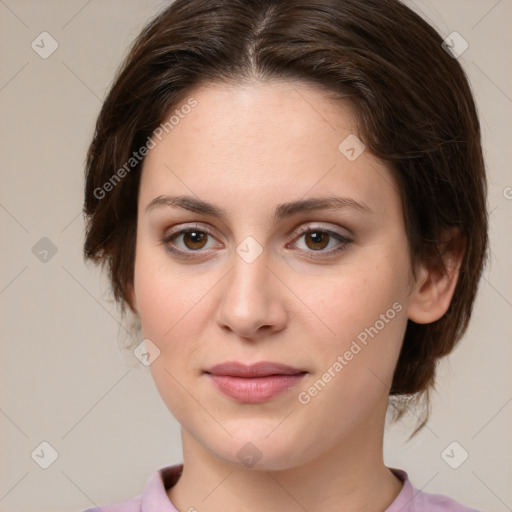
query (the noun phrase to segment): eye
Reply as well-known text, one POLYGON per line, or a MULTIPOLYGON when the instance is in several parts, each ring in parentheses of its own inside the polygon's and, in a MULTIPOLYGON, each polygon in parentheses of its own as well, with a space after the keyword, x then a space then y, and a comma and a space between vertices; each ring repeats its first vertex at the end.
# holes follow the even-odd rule
POLYGON ((166 245, 167 250, 180 258, 187 259, 197 257, 193 253, 199 253, 210 248, 211 247, 207 247, 208 238, 213 238, 212 233, 206 229, 193 226, 188 228, 174 231, 165 235, 161 242, 166 245), (176 242, 181 239, 181 244, 176 242))
POLYGON ((317 258, 320 257, 324 257, 336 254, 345 250, 352 240, 337 232, 319 227, 306 226, 300 230, 299 236, 294 240, 304 239, 306 249, 299 249, 310 253, 309 257, 317 258), (333 248, 331 243, 338 241, 333 248), (330 245, 332 247, 328 250, 323 250, 330 245), (312 253, 320 253, 319 255, 315 255, 312 253))
MULTIPOLYGON (((196 226, 192 226, 185 229, 177 229, 165 235, 161 241, 169 252, 181 259, 190 259, 199 257, 204 252, 206 252, 213 247, 208 247, 208 240, 214 238, 210 230, 196 226)), ((353 241, 338 232, 319 227, 305 226, 299 232, 299 234, 291 245, 295 245, 297 240, 304 238, 305 244, 305 248, 299 248, 300 251, 307 253, 309 258, 317 258, 328 257, 341 252, 353 241), (331 246, 330 250, 325 250, 330 244, 331 246), (338 241, 332 247, 332 243, 338 241)), ((286 247, 290 247, 289 243, 286 247)))

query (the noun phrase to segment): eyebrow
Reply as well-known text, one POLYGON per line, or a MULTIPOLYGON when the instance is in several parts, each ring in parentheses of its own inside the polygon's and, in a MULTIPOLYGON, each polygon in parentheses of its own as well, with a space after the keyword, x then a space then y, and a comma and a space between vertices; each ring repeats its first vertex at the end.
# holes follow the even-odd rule
MULTIPOLYGON (((273 214, 273 221, 275 222, 302 212, 325 210, 336 210, 350 208, 365 213, 374 213, 366 204, 347 197, 327 196, 329 197, 318 197, 278 204, 273 214)), ((192 196, 175 196, 161 195, 153 199, 146 207, 146 213, 161 207, 172 207, 181 208, 193 212, 213 216, 224 220, 227 216, 227 210, 192 196)))

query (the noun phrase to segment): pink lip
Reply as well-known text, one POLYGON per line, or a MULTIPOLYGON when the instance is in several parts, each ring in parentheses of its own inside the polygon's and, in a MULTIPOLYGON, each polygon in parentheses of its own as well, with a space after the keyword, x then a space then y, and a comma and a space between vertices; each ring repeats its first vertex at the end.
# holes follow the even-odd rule
POLYGON ((227 362, 214 366, 205 372, 221 392, 236 400, 247 403, 261 403, 294 386, 308 372, 278 363, 264 361, 249 366, 236 362, 227 362))
POLYGON ((278 363, 263 361, 248 365, 243 364, 235 361, 228 361, 217 365, 216 365, 205 371, 214 375, 223 375, 237 377, 263 377, 273 375, 293 375, 299 373, 303 373, 305 370, 278 363))

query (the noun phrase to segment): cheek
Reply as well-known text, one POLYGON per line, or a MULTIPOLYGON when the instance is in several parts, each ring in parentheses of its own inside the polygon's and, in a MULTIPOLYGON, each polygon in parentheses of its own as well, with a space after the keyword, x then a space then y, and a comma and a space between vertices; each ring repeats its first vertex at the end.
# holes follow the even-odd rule
POLYGON ((134 273, 134 289, 136 297, 138 311, 145 336, 162 344, 167 337, 172 337, 187 321, 187 313, 199 299, 201 291, 195 280, 187 279, 183 273, 176 271, 174 267, 169 264, 169 259, 162 247, 152 247, 149 243, 143 245, 144 241, 141 236, 140 244, 137 248, 134 273))
POLYGON ((316 387, 323 390, 324 383, 330 389, 315 405, 319 405, 326 399, 333 407, 343 404, 356 408, 365 406, 359 401, 363 395, 371 402, 389 390, 407 324, 407 255, 392 254, 381 246, 366 257, 345 266, 335 276, 310 283, 306 302, 322 321, 322 341, 315 345, 316 359, 315 363, 316 378, 321 380, 316 387))
MULTIPOLYGON (((317 427, 338 432, 340 428, 348 428, 373 410, 377 404, 387 402, 384 397, 388 395, 407 323, 406 289, 403 285, 403 275, 393 273, 393 265, 387 267, 379 266, 346 270, 321 290, 318 286, 309 288, 309 303, 327 327, 321 331, 325 333, 315 345, 313 361, 315 372, 298 392, 303 392, 298 398, 311 418, 319 418, 317 427), (327 418, 323 411, 331 411, 327 418), (322 421, 327 422, 328 426, 322 426, 322 421)), ((309 331, 314 332, 311 324, 309 331)))
POLYGON ((335 345, 337 339, 352 339, 357 337, 360 332, 378 322, 378 327, 382 327, 380 320, 383 314, 386 327, 390 325, 397 315, 397 309, 405 309, 404 301, 406 297, 402 276, 394 272, 393 268, 374 264, 357 268, 355 266, 345 269, 340 273, 316 284, 310 282, 307 293, 307 302, 323 321, 331 336, 326 336, 326 340, 332 338, 335 345), (393 308, 393 303, 399 304, 393 308))
POLYGON ((160 354, 149 367, 156 387, 163 401, 176 419, 183 425, 187 425, 190 417, 195 415, 200 416, 201 410, 194 410, 197 405, 187 392, 191 387, 188 382, 195 368, 192 362, 197 349, 197 340, 201 339, 199 332, 201 328, 201 319, 206 317, 201 299, 205 292, 201 279, 188 279, 163 259, 160 250, 139 248, 135 265, 134 286, 142 329, 144 337, 149 339, 160 349, 160 354))
POLYGON ((190 267, 185 270, 178 265, 172 264, 162 248, 156 248, 149 246, 138 248, 135 266, 134 286, 143 335, 149 339, 160 349, 160 355, 150 366, 155 382, 161 393, 167 394, 166 403, 171 402, 177 406, 184 401, 177 399, 181 392, 180 384, 193 376, 193 372, 198 371, 201 363, 198 359, 204 332, 211 317, 209 311, 208 292, 215 284, 218 279, 209 272, 202 273, 196 268, 191 279, 190 267))

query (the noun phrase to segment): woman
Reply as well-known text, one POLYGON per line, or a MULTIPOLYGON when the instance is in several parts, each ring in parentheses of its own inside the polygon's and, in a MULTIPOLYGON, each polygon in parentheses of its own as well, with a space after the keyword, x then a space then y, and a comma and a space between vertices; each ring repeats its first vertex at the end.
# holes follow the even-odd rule
POLYGON ((104 511, 362 511, 474 511, 448 497, 417 491, 403 470, 385 467, 382 454, 384 423, 390 402, 400 418, 411 397, 427 406, 438 360, 452 351, 467 327, 487 250, 486 180, 476 109, 464 72, 439 33, 397 0, 177 0, 151 21, 136 40, 103 105, 88 154, 84 211, 88 218, 84 256, 108 266, 114 297, 140 320, 144 340, 134 352, 150 369, 161 397, 182 427, 183 464, 161 468, 152 475, 142 495, 100 509, 104 511))

